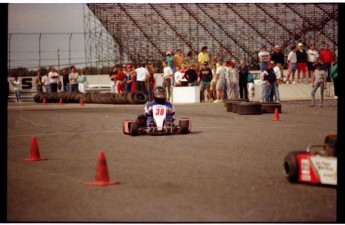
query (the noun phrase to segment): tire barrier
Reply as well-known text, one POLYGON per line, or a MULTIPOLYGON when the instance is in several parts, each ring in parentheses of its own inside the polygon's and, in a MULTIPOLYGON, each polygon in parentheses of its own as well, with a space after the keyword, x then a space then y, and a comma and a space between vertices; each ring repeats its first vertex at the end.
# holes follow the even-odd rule
POLYGON ((262 104, 262 113, 275 113, 275 108, 278 108, 278 112, 281 113, 282 111, 281 107, 282 107, 280 103, 273 103, 265 102, 263 103, 262 104))
POLYGON ((75 92, 71 93, 61 92, 54 93, 44 93, 36 94, 33 98, 36 103, 42 103, 45 98, 46 103, 59 103, 61 98, 62 103, 79 103, 82 98, 84 103, 105 104, 144 104, 148 101, 148 97, 145 93, 141 92, 119 93, 121 94, 111 93, 89 92, 85 93, 75 92))
POLYGON ((259 102, 242 102, 238 104, 237 103, 236 109, 237 113, 241 115, 260 115, 262 112, 261 107, 262 109, 262 104, 259 102))
POLYGON ((226 107, 227 112, 233 112, 233 105, 237 103, 244 102, 248 102, 248 99, 230 99, 225 101, 224 100, 224 104, 226 107))
POLYGON ((250 100, 246 99, 243 99, 238 98, 234 99, 224 99, 224 107, 227 107, 227 104, 231 102, 237 102, 238 101, 243 102, 243 101, 247 102, 250 100))

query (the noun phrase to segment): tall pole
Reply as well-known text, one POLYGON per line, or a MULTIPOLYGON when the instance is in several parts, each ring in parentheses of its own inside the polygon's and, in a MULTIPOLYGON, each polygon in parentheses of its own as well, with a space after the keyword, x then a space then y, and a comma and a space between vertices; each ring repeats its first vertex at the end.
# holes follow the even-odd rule
POLYGON ((41 69, 41 35, 42 35, 40 32, 39 37, 39 69, 41 69))
POLYGON ((72 33, 70 34, 69 43, 69 65, 71 65, 71 43, 72 33))
POLYGON ((60 53, 59 48, 57 52, 58 54, 58 72, 60 75, 60 53))

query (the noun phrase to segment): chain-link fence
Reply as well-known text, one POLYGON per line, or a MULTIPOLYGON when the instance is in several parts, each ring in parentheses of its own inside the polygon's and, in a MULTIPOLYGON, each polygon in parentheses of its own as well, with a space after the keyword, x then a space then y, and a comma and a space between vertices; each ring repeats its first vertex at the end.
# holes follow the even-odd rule
POLYGON ((55 66, 58 69, 72 65, 76 65, 80 67, 85 67, 85 56, 84 33, 10 33, 8 36, 8 69, 25 68, 29 70, 36 70, 43 67, 55 66))

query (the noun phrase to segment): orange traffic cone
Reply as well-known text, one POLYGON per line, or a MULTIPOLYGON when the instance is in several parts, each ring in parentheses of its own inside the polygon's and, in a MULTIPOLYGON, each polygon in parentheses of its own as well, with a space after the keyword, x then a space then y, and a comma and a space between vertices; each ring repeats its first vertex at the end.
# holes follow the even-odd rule
POLYGON ((62 98, 60 96, 60 99, 59 104, 62 105, 62 98))
POLYGON ((31 141, 30 154, 30 158, 24 159, 24 161, 35 161, 46 160, 49 158, 41 158, 40 155, 38 146, 36 137, 32 137, 31 141))
POLYGON ((116 185, 121 183, 117 181, 110 181, 105 157, 105 153, 102 151, 100 152, 99 152, 97 168, 96 172, 95 181, 85 183, 85 185, 94 186, 101 186, 116 185))
POLYGON ((279 117, 279 113, 278 108, 275 108, 275 111, 273 121, 280 121, 279 117))
POLYGON ((80 106, 84 106, 84 102, 83 98, 80 98, 80 106))
POLYGON ((46 105, 46 100, 47 99, 43 98, 43 105, 46 105))

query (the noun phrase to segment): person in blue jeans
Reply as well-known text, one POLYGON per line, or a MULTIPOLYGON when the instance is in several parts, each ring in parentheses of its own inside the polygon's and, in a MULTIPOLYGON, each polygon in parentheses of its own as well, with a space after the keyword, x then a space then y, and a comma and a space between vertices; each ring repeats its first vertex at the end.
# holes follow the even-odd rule
POLYGON ((150 102, 147 103, 145 107, 145 114, 147 117, 147 121, 146 119, 147 125, 152 127, 154 126, 153 115, 153 106, 156 105, 164 105, 167 107, 166 124, 172 124, 173 122, 173 116, 175 113, 175 109, 171 102, 166 101, 166 89, 161 86, 156 86, 153 91, 153 95, 154 101, 150 102))

